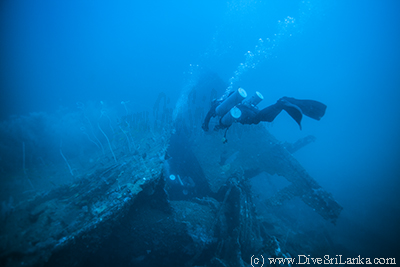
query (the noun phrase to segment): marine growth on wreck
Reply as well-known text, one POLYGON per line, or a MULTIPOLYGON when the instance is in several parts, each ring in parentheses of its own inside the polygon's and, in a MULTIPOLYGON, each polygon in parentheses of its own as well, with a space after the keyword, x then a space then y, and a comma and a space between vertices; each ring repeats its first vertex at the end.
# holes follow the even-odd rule
MULTIPOLYGON (((228 142, 222 142, 223 132, 205 133, 200 126, 216 89, 199 84, 190 91, 185 102, 174 119, 167 95, 161 94, 156 100, 152 112, 130 113, 124 101, 125 115, 117 116, 103 103, 79 104, 75 110, 64 110, 52 115, 38 113, 5 122, 1 130, 8 142, 19 143, 24 155, 11 154, 9 176, 3 186, 9 197, 2 202, 0 246, 0 261, 3 266, 222 266, 250 266, 253 260, 290 259, 292 255, 324 255, 336 251, 328 233, 303 224, 302 216, 312 216, 317 226, 335 224, 343 208, 307 172, 291 154, 316 140, 309 136, 293 144, 280 142, 269 133, 265 125, 233 125, 227 134, 228 142), (45 143, 49 146, 46 156, 34 152, 45 143), (22 170, 17 164, 21 159, 24 163, 22 170), (295 225, 291 222, 297 216, 295 225)), ((289 261, 280 265, 290 266, 289 261)))

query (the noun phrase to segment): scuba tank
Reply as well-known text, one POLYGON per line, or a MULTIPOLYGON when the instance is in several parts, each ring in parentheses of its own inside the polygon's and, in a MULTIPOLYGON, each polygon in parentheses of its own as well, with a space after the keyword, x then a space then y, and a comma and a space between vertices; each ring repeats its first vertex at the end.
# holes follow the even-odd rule
POLYGON ((220 123, 227 127, 229 127, 230 126, 241 117, 242 113, 240 109, 236 107, 233 107, 229 112, 222 117, 220 123))
POLYGON ((246 91, 242 88, 239 88, 233 93, 218 106, 215 111, 218 116, 222 117, 230 111, 233 107, 242 102, 242 100, 246 98, 248 96, 247 95, 246 91))
POLYGON ((256 91, 255 94, 248 98, 244 101, 243 100, 243 104, 250 106, 257 106, 264 98, 262 94, 260 92, 256 91))

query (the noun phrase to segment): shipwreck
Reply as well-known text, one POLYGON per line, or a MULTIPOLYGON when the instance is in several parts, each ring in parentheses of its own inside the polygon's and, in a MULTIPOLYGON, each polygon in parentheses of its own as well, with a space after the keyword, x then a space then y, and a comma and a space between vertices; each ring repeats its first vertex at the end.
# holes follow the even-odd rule
MULTIPOLYGON (((221 143, 222 133, 218 132, 204 133, 200 127, 205 108, 195 107, 185 110, 172 120, 172 109, 168 109, 165 95, 161 95, 154 106, 154 121, 148 120, 149 114, 127 115, 119 119, 120 131, 110 138, 114 150, 77 175, 73 182, 31 196, 13 207, 1 221, 0 246, 0 262, 2 266, 207 266, 250 266, 253 255, 261 255, 265 258, 286 258, 295 252, 285 248, 283 240, 271 232, 274 223, 259 216, 250 180, 261 173, 275 175, 287 181, 287 185, 263 202, 265 208, 278 208, 289 200, 297 198, 325 220, 335 224, 343 208, 307 172, 291 154, 314 141, 314 137, 307 137, 293 144, 283 143, 270 134, 263 124, 250 126, 234 125, 229 131, 229 142, 221 143), (163 109, 158 107, 164 101, 163 109)), ((194 88, 186 101, 194 101, 194 88)))

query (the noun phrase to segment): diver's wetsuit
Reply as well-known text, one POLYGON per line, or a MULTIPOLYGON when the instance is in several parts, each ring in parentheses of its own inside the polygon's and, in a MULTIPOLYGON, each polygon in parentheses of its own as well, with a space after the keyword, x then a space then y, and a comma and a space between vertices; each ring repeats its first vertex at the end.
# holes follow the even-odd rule
MULTIPOLYGON (((301 129, 301 122, 303 114, 314 119, 319 120, 325 113, 326 107, 327 106, 320 102, 312 100, 300 100, 289 97, 281 97, 276 103, 261 110, 251 105, 243 104, 238 104, 236 107, 240 109, 241 113, 241 117, 236 121, 242 124, 257 124, 263 121, 268 122, 272 122, 281 111, 284 110, 295 120, 301 129)), ((209 122, 211 118, 216 116, 216 109, 223 100, 214 100, 210 109, 206 116, 202 127, 204 131, 209 131, 209 122)), ((214 130, 229 128, 229 126, 223 125, 220 120, 219 124, 215 126, 214 130)))

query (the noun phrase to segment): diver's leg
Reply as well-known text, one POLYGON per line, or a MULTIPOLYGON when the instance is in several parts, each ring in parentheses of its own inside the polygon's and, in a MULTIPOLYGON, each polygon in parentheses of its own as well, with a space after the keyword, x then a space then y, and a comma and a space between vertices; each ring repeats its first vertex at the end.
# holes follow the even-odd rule
POLYGON ((272 122, 281 111, 284 110, 296 121, 300 128, 301 130, 301 126, 302 114, 301 109, 295 105, 294 105, 283 99, 280 99, 274 104, 265 108, 259 112, 255 118, 253 123, 257 124, 261 121, 272 122))
POLYGON ((272 122, 276 117, 282 110, 283 109, 283 105, 282 103, 278 101, 278 102, 263 109, 255 116, 253 122, 251 123, 257 124, 261 121, 272 122))

